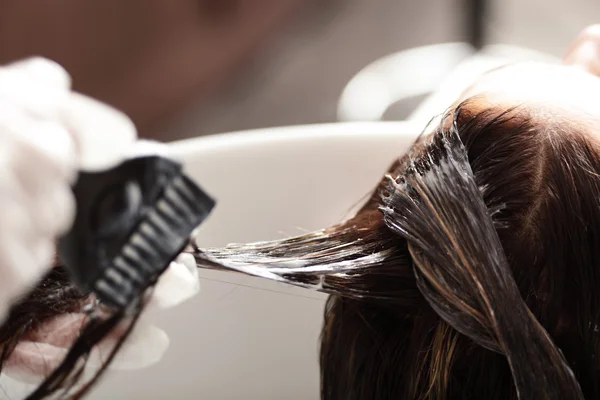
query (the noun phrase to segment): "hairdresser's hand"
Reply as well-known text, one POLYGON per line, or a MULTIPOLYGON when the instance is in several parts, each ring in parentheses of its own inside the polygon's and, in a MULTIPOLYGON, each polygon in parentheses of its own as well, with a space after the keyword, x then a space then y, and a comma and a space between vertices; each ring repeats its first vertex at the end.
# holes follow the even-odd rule
POLYGON ((75 207, 70 187, 80 168, 89 170, 108 167, 120 161, 136 136, 135 126, 125 115, 103 104, 71 91, 69 74, 55 62, 39 58, 35 58, 0 67, 0 219, 0 322, 4 319, 9 306, 43 275, 51 265, 56 237, 63 233, 72 223, 75 207))

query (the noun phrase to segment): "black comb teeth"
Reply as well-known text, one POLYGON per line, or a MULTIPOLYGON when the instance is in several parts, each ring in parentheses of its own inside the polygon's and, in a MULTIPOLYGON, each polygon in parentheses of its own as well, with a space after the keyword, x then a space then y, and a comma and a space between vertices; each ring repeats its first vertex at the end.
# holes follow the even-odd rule
POLYGON ((184 249, 194 229, 203 222, 212 207, 212 200, 185 176, 178 176, 164 190, 163 195, 156 202, 153 208, 148 211, 144 218, 137 226, 110 265, 104 270, 94 283, 93 290, 100 300, 114 307, 123 308, 132 303, 134 299, 162 274, 174 257, 184 249))
POLYGON ((183 173, 180 164, 161 157, 146 157, 129 160, 111 170, 100 173, 82 173, 73 189, 78 208, 73 228, 59 242, 59 256, 71 274, 73 281, 84 291, 93 293, 104 303, 116 309, 125 309, 159 278, 171 261, 187 246, 192 233, 210 213, 215 204, 214 200, 183 173))

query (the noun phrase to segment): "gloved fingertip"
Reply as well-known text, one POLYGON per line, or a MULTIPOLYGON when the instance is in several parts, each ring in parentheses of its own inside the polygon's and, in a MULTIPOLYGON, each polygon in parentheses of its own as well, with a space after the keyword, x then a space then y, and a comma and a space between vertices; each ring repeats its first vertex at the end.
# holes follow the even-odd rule
POLYGON ((39 56, 35 56, 12 63, 7 66, 8 69, 15 70, 20 70, 27 74, 30 79, 34 80, 41 85, 46 85, 59 88, 70 88, 71 84, 71 78, 67 71, 58 63, 52 60, 39 56))
POLYGON ((76 176, 76 144, 73 137, 67 129, 54 121, 33 121, 21 124, 19 140, 22 142, 20 148, 23 154, 21 162, 28 167, 21 170, 30 171, 33 175, 42 172, 51 172, 55 176, 66 179, 71 182, 76 176), (37 167, 35 169, 36 164, 31 163, 32 158, 38 160, 37 167), (40 167, 47 167, 45 171, 40 171, 40 167))
POLYGON ((47 238, 43 238, 36 243, 37 244, 32 245, 32 252, 38 265, 41 269, 41 273, 43 274, 53 262, 55 253, 55 247, 53 239, 49 237, 47 238))
POLYGON ((137 133, 134 123, 127 115, 108 105, 83 95, 75 93, 69 99, 67 107, 63 112, 62 118, 75 138, 79 156, 79 167, 86 171, 95 171, 108 169, 118 164, 126 157, 127 153, 137 137, 137 133))
MULTIPOLYGON (((37 57, 16 62, 0 69, 0 102, 4 110, 7 106, 25 114, 29 117, 54 120, 59 117, 60 111, 70 95, 70 78, 67 72, 59 65, 53 61, 37 57)), ((3 112, 5 121, 14 118, 15 114, 12 110, 8 112, 3 112)))
POLYGON ((73 192, 68 187, 62 186, 56 186, 46 193, 45 198, 38 203, 38 212, 40 229, 44 232, 48 232, 56 235, 60 235, 68 230, 74 222, 76 210, 76 203, 73 192))
POLYGON ((180 304, 195 296, 200 290, 199 274, 192 256, 192 261, 187 257, 180 255, 175 261, 171 262, 166 271, 161 275, 153 292, 148 307, 169 308, 180 304))
POLYGON ((35 227, 34 234, 38 237, 51 237, 55 238, 64 233, 71 227, 75 218, 76 208, 74 195, 69 186, 64 182, 58 182, 46 188, 39 188, 36 193, 29 194, 31 204, 29 215, 35 227), (33 196, 37 194, 37 197, 33 196))
POLYGON ((175 261, 176 263, 184 265, 188 270, 191 274, 197 277, 199 276, 198 271, 198 269, 195 257, 190 253, 185 252, 179 254, 175 261))
POLYGON ((2 237, 0 240, 0 252, 2 255, 1 262, 10 267, 4 270, 2 280, 0 286, 4 296, 11 301, 15 301, 21 296, 42 277, 46 269, 45 266, 39 266, 31 252, 25 246, 19 238, 9 237, 2 237))

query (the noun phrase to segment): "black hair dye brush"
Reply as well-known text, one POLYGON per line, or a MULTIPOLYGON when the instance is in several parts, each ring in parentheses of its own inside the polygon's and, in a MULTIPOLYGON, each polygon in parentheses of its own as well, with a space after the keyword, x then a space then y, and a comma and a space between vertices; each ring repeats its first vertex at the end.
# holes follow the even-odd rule
POLYGON ((73 227, 59 241, 59 257, 76 285, 86 293, 93 293, 103 303, 114 309, 123 311, 138 298, 149 287, 153 285, 169 264, 187 245, 193 232, 211 212, 215 204, 214 200, 185 175, 180 164, 159 155, 130 159, 107 171, 90 173, 82 172, 73 188, 77 206, 77 211, 73 227))

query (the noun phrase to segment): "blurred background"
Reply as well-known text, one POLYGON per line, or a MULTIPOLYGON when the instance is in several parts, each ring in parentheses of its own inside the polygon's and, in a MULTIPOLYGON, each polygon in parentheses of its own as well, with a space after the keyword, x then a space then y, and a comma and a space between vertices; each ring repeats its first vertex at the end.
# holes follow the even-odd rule
MULTIPOLYGON (((489 0, 485 2, 458 0, 114 0, 93 1, 65 0, 60 1, 32 0, 25 2, 0 0, 0 63, 38 54, 57 60, 72 73, 75 88, 121 108, 134 119, 142 135, 167 141, 228 131, 285 125, 336 121, 338 102, 344 88, 357 73, 371 62, 399 51, 419 46, 445 42, 482 40, 486 43, 512 44, 560 57, 585 25, 600 22, 600 2, 596 0, 489 0)), ((403 119, 413 105, 401 104, 390 108, 384 119, 403 119)))
MULTIPOLYGON (((560 58, 585 26, 600 22, 600 0, 26 0, 0 0, 0 64, 38 54, 60 62, 72 75, 74 88, 122 109, 135 121, 141 136, 167 141, 238 130, 340 121, 340 102, 359 74, 365 87, 355 86, 349 104, 355 120, 369 113, 375 119, 404 120, 424 96, 406 96, 402 102, 389 102, 385 95, 394 85, 399 92, 430 83, 433 91, 439 82, 433 75, 452 81, 456 76, 450 73, 457 62, 486 44, 510 44, 509 54, 520 48, 560 58), (364 73, 379 60, 394 60, 392 55, 418 47, 451 42, 465 42, 468 47, 441 47, 429 54, 410 57, 373 73, 373 78, 390 77, 382 84, 364 73), (371 107, 379 101, 387 102, 381 113, 371 107)), ((202 295, 176 309, 165 312, 157 322, 168 331, 172 345, 163 361, 150 369, 110 375, 111 384, 100 387, 93 398, 163 399, 178 393, 179 398, 198 398, 198 387, 207 398, 290 399, 318 398, 317 336, 321 328, 324 296, 312 298, 271 282, 262 283, 234 275, 202 274, 202 295)), ((298 140, 277 146, 247 145, 236 153, 214 147, 203 153, 199 147, 189 151, 187 166, 221 203, 203 245, 218 246, 231 242, 272 239, 297 232, 296 227, 312 230, 327 226, 345 217, 357 198, 370 190, 397 151, 379 131, 379 143, 371 140, 349 142, 340 148, 335 141, 309 143, 298 140), (298 161, 310 150, 311 167, 297 169, 298 161), (365 150, 378 156, 357 166, 365 150), (241 172, 230 176, 232 156, 241 172), (319 195, 302 197, 308 191, 319 195)), ((409 131, 397 136, 408 146, 409 131)), ((468 75, 476 74, 476 69, 462 69, 468 75)), ((443 108, 450 104, 445 97, 440 103, 443 108)))

